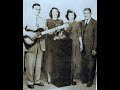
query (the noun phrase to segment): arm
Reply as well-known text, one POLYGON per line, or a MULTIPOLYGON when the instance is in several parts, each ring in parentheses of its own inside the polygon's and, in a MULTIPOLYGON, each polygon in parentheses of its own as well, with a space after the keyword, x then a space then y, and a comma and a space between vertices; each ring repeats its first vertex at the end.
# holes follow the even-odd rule
POLYGON ((92 54, 95 55, 96 55, 97 51, 96 53, 97 47, 97 25, 96 22, 93 30, 93 36, 94 34, 93 40, 94 38, 93 47, 92 54))
POLYGON ((77 32, 79 40, 80 46, 80 51, 84 50, 83 49, 82 37, 82 33, 81 28, 78 22, 78 27, 77 32))
POLYGON ((83 37, 79 37, 80 47, 83 47, 82 38, 83 37))
POLYGON ((93 31, 94 35, 93 33, 94 37, 93 48, 93 50, 96 50, 97 46, 97 25, 96 23, 93 31))
POLYGON ((26 31, 26 28, 23 27, 23 36, 26 36, 33 37, 37 34, 35 33, 30 31, 26 31))

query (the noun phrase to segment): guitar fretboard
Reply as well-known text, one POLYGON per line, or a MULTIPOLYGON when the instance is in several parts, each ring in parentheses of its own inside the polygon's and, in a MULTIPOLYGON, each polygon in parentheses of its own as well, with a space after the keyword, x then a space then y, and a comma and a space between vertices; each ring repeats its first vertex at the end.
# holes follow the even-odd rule
MULTIPOLYGON (((54 32, 57 30, 57 26, 56 28, 51 28, 53 29, 46 30, 40 33, 43 35, 54 32)), ((58 31, 64 28, 66 26, 59 26, 59 30, 58 31)))
POLYGON ((46 30, 40 33, 43 35, 56 31, 56 28, 52 29, 46 30))

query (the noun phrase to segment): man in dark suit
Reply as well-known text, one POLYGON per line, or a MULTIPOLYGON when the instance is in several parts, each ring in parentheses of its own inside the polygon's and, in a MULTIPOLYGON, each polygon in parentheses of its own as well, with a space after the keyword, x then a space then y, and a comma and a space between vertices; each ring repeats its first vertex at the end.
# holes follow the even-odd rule
POLYGON ((90 8, 85 8, 83 11, 85 18, 85 20, 80 21, 80 25, 82 32, 83 48, 82 52, 81 53, 82 57, 81 64, 81 79, 82 83, 87 83, 87 87, 91 87, 92 86, 95 75, 96 63, 96 58, 95 60, 96 55, 97 41, 97 21, 92 18, 91 15, 92 13, 90 8))

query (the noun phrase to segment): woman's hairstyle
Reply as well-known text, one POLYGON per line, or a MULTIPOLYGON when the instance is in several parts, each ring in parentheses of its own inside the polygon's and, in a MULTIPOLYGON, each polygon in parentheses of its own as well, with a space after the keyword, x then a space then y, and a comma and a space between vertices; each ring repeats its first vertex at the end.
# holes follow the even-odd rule
POLYGON ((53 17, 52 12, 53 9, 56 9, 58 12, 58 17, 57 18, 61 17, 60 16, 60 11, 57 9, 59 8, 53 7, 50 11, 49 15, 51 19, 53 17))
POLYGON ((74 15, 74 20, 75 20, 77 16, 76 13, 69 9, 68 11, 67 9, 67 12, 66 16, 67 20, 69 20, 68 15, 69 13, 73 13, 74 15))

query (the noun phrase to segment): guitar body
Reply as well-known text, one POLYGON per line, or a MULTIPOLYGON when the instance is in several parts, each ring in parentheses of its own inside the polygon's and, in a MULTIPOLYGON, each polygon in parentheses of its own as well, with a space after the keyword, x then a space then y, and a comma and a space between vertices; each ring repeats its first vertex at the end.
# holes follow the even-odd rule
MULTIPOLYGON (((24 36, 23 38, 24 44, 28 46, 32 46, 36 43, 39 38, 40 40, 45 38, 45 35, 41 35, 41 37, 37 38, 39 37, 34 37, 36 38, 32 37, 32 38, 29 36, 24 36), (32 39, 33 38, 35 39, 32 39)), ((36 36, 39 36, 41 33, 42 32, 45 30, 42 28, 40 28, 35 31, 31 31, 33 30, 28 29, 25 31, 36 33, 36 36)))
POLYGON ((52 32, 55 32, 57 30, 58 31, 69 26, 69 24, 65 23, 67 24, 64 24, 55 28, 47 30, 42 29, 44 28, 39 28, 35 31, 28 29, 25 30, 29 32, 35 33, 35 36, 31 37, 32 36, 25 36, 23 37, 24 41, 24 44, 28 46, 32 46, 33 45, 39 40, 45 39, 47 33, 48 34, 52 32), (33 38, 34 38, 34 39, 33 40, 33 38))

